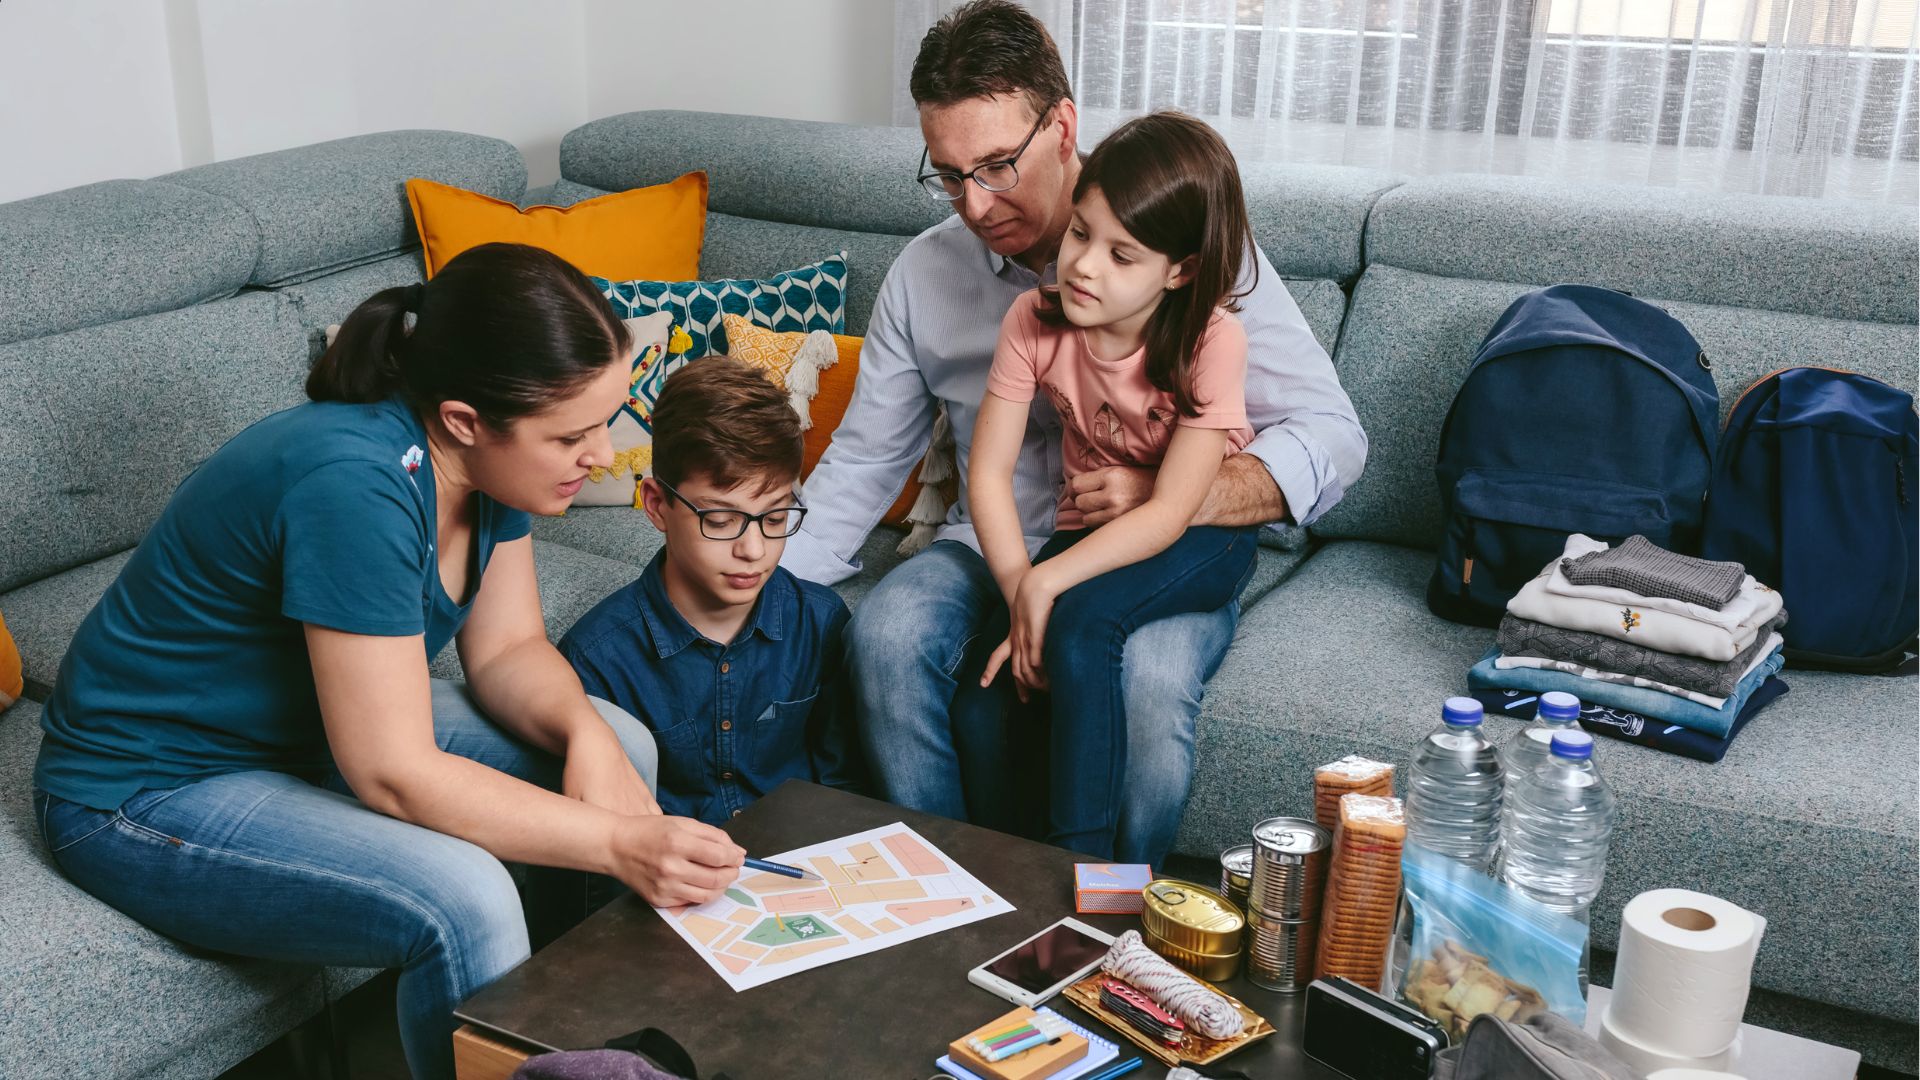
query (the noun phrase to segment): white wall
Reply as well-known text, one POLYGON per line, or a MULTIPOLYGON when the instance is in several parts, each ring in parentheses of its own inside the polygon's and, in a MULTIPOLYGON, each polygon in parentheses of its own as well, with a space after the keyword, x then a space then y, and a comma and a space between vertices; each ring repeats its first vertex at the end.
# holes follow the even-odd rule
POLYGON ((535 187, 558 178, 558 142, 567 131, 590 119, 642 108, 682 108, 870 124, 890 122, 894 18, 892 0, 258 0, 0 0, 0 202, 114 177, 145 177, 185 167, 362 133, 412 127, 458 130, 504 138, 520 147, 535 187))
POLYGON ((890 0, 721 0, 717 2, 634 2, 630 0, 587 0, 588 110, 593 119, 643 108, 689 109, 864 124, 890 124, 895 4, 890 0))
POLYGON ((150 175, 182 167, 164 14, 160 0, 119 3, 110 0, 9 0, 0 3, 0 202, 113 177, 150 175))

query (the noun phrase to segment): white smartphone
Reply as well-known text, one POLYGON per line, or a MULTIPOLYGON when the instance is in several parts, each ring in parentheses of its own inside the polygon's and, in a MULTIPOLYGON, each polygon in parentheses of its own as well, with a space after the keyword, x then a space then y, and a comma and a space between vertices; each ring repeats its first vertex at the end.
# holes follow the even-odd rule
POLYGON ((1072 918, 1065 918, 968 972, 968 981, 1006 1000, 1029 1007, 1036 1007, 1097 968, 1114 941, 1112 936, 1072 918))

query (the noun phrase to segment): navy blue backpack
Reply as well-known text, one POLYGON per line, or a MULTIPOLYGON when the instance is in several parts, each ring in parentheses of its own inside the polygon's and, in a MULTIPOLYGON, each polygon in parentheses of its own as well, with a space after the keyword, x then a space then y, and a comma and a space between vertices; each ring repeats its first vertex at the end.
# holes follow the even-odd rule
POLYGON ((1686 553, 1698 551, 1705 494, 1712 475, 1718 397, 1704 352, 1682 324, 1659 308, 1612 290, 1580 285, 1558 285, 1521 296, 1501 315, 1483 341, 1443 426, 1436 470, 1445 528, 1426 598, 1433 613, 1458 622, 1496 626, 1513 594, 1562 552, 1568 535, 1577 531, 1612 544, 1638 533, 1662 547, 1686 553))
POLYGON ((1728 418, 1708 507, 1703 553, 1708 558, 1740 561, 1758 581, 1780 589, 1790 619, 1782 632, 1788 661, 1795 666, 1878 672, 1901 662, 1920 621, 1920 516, 1916 451, 1920 430, 1912 395, 1874 379, 1850 372, 1804 367, 1775 372, 1756 382, 1735 405, 1728 418))

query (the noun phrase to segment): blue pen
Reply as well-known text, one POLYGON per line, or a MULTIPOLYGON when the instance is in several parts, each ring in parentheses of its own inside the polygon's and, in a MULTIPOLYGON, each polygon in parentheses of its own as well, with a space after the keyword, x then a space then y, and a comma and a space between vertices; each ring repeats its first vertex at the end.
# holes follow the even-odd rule
POLYGON ((743 861, 746 868, 798 879, 818 879, 818 875, 804 869, 784 864, 748 857, 743 861))
POLYGON ((1119 1063, 1095 1075, 1085 1078, 1085 1080, 1112 1080, 1134 1070, 1142 1065, 1144 1058, 1135 1057, 1129 1060, 1119 1063))

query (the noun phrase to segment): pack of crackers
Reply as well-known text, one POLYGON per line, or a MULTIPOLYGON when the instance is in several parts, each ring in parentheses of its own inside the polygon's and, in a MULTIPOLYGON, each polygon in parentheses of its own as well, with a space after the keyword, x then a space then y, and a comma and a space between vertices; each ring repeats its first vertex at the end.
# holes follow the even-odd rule
POLYGON ((1394 766, 1353 754, 1317 768, 1314 775, 1315 821, 1331 833, 1339 822, 1339 799, 1348 794, 1388 797, 1393 795, 1394 766))
POLYGON ((1349 794, 1338 799, 1333 847, 1321 916, 1314 974, 1316 978, 1339 976, 1371 989, 1381 985, 1398 905, 1401 883, 1401 861, 1406 832, 1403 803, 1392 796, 1349 794))

